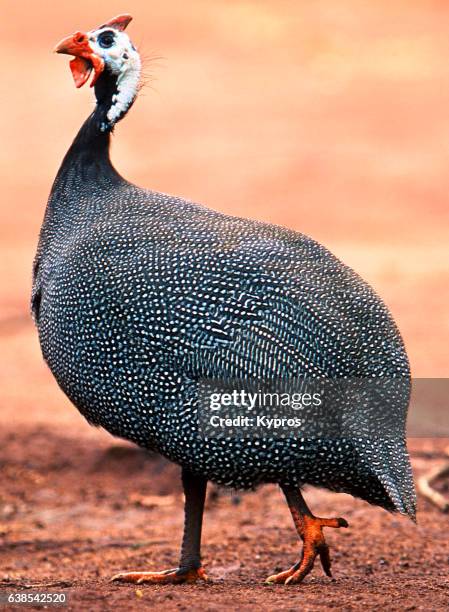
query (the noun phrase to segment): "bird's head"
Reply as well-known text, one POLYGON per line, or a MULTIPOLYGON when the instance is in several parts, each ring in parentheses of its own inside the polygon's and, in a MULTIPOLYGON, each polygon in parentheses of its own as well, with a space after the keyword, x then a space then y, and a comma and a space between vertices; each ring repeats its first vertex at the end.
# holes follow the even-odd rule
POLYGON ((140 83, 141 65, 140 55, 125 31, 132 18, 129 14, 124 14, 116 17, 97 28, 86 32, 78 31, 60 41, 55 48, 55 52, 74 56, 70 63, 72 74, 77 88, 82 87, 88 80, 93 70, 92 86, 96 85, 102 74, 111 75, 115 90, 112 94, 103 129, 111 128, 126 112, 136 97, 140 83))

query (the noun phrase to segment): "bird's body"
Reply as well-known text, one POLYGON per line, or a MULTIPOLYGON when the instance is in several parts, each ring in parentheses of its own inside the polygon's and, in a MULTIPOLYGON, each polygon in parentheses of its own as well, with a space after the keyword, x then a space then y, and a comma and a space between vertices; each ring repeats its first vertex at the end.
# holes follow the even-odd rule
POLYGON ((263 482, 306 482, 350 492, 353 487, 369 501, 390 503, 373 476, 350 468, 357 441, 327 441, 326 472, 321 464, 319 444, 314 440, 273 440, 260 443, 250 439, 206 440, 197 432, 196 397, 198 379, 227 378, 260 380, 305 377, 408 377, 408 364, 402 342, 388 311, 366 283, 319 244, 304 235, 277 226, 226 216, 184 200, 141 189, 121 179, 107 163, 98 167, 94 190, 88 176, 83 176, 83 166, 70 156, 68 166, 61 169, 52 194, 37 263, 35 294, 40 296, 39 325, 43 354, 62 389, 90 422, 105 427, 108 431, 154 450, 218 483, 236 487, 250 487, 263 482), (332 455, 336 464, 347 455, 346 470, 332 468, 332 455), (64 193, 70 194, 60 211, 64 193))
MULTIPOLYGON (((142 446, 157 451, 204 480, 246 489, 270 481, 287 489, 308 483, 351 494, 386 508, 414 516, 414 492, 404 435, 408 393, 399 415, 400 437, 366 442, 365 438, 311 439, 295 436, 283 440, 277 437, 214 439, 200 434, 198 422, 198 384, 202 379, 289 380, 309 378, 383 378, 409 380, 409 366, 401 337, 384 303, 363 280, 322 246, 302 234, 273 225, 227 216, 185 200, 139 188, 123 179, 109 162, 109 131, 101 127, 102 104, 116 84, 105 71, 97 84, 98 109, 85 123, 64 160, 53 187, 43 226, 34 268, 33 307, 44 357, 63 391, 90 422, 142 446)), ((375 413, 363 417, 376 420, 375 413)))

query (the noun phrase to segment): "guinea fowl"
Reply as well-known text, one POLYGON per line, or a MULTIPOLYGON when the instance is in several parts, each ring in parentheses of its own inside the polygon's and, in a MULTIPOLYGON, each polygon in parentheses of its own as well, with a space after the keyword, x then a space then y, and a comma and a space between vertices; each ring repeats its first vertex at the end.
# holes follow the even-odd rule
MULTIPOLYGON (((60 41, 55 51, 75 56, 69 64, 77 87, 84 85, 92 72, 97 106, 84 123, 62 162, 50 195, 40 235, 33 273, 32 309, 39 335, 43 356, 62 390, 90 423, 162 455, 181 466, 185 501, 185 523, 179 568, 162 572, 138 571, 116 574, 115 581, 175 583, 207 578, 200 557, 201 528, 207 481, 244 490, 265 483, 277 483, 284 493, 303 547, 299 561, 286 571, 268 578, 271 583, 299 583, 311 570, 317 555, 327 575, 331 575, 329 550, 323 535, 323 527, 348 527, 344 518, 319 518, 310 513, 300 490, 308 484, 347 493, 393 512, 415 517, 415 494, 405 439, 410 377, 408 361, 401 337, 385 305, 369 286, 321 245, 301 234, 274 225, 227 216, 188 201, 137 187, 121 177, 110 163, 109 148, 111 131, 133 105, 139 89, 141 66, 140 55, 124 30, 132 18, 123 14, 88 32, 78 32, 60 41), (367 426, 391 415, 395 435, 362 435, 351 427, 341 435, 206 435, 200 425, 200 381, 302 381, 307 377, 319 379, 401 380, 406 386, 401 401, 389 403, 388 397, 374 410, 353 402, 348 408, 367 426)), ((309 415, 305 427, 317 425, 309 415)))

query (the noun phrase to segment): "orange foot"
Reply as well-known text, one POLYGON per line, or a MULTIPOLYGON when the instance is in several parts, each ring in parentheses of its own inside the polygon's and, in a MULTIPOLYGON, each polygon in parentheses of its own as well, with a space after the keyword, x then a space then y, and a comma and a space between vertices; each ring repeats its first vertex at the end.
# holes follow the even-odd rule
POLYGON ((329 548, 325 541, 323 531, 323 527, 330 527, 337 528, 349 526, 346 520, 342 518, 327 519, 304 515, 298 516, 294 517, 294 519, 301 537, 304 543, 301 560, 289 569, 283 572, 269 576, 266 581, 268 583, 295 584, 299 583, 309 574, 313 567, 316 557, 319 555, 322 566, 326 575, 331 576, 331 562, 329 552, 329 548))
POLYGON ((207 581, 208 578, 203 567, 199 567, 201 568, 185 570, 178 568, 171 569, 159 572, 151 572, 139 571, 118 573, 111 578, 111 581, 117 581, 138 584, 146 583, 161 584, 170 584, 191 583, 195 582, 199 579, 207 581))

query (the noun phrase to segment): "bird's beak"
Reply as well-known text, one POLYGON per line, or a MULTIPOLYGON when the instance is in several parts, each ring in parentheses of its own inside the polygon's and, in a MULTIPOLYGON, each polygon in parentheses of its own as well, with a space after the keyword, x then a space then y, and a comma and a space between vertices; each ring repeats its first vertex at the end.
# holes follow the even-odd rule
POLYGON ((77 32, 60 41, 53 50, 57 53, 73 55, 74 59, 70 61, 70 66, 76 87, 78 88, 84 85, 87 81, 92 70, 94 70, 94 76, 91 83, 91 88, 104 70, 104 62, 102 58, 95 54, 90 46, 88 35, 82 32, 77 32))

